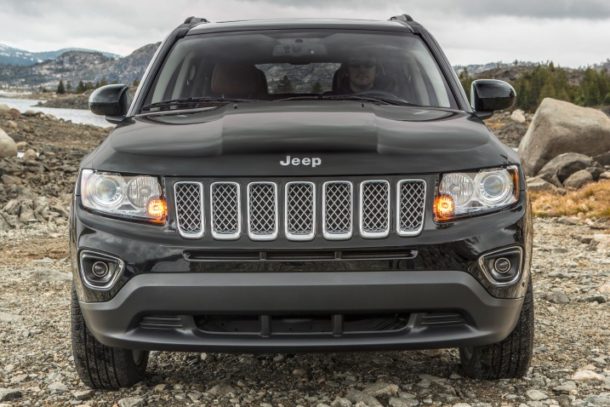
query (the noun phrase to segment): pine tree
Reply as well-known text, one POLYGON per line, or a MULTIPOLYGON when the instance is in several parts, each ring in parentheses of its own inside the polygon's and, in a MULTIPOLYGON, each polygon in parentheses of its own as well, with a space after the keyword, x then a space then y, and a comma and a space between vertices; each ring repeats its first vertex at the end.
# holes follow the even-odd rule
POLYGON ((323 89, 321 84, 318 80, 317 83, 316 81, 312 87, 311 92, 312 93, 317 94, 321 94, 323 91, 323 89))
POLYGON ((68 81, 66 84, 66 91, 67 93, 71 93, 72 91, 72 86, 70 82, 68 81))
POLYGON ((287 76, 288 75, 284 75, 284 77, 279 81, 277 89, 277 93, 282 94, 294 93, 294 89, 292 84, 290 80, 287 76))
POLYGON ((56 93, 59 94, 65 94, 65 89, 64 85, 63 80, 60 80, 60 81, 57 88, 56 93))
POLYGON ((76 93, 80 93, 78 94, 85 92, 86 88, 85 85, 81 79, 78 84, 76 89, 76 93))

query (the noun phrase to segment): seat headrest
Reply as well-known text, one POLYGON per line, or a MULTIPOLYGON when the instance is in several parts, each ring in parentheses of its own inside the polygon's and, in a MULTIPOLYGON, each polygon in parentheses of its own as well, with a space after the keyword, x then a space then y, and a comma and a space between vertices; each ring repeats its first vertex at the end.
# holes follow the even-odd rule
POLYGON ((214 66, 211 81, 211 90, 214 94, 231 98, 243 98, 260 97, 267 94, 267 83, 264 73, 252 65, 232 63, 219 63, 214 66))

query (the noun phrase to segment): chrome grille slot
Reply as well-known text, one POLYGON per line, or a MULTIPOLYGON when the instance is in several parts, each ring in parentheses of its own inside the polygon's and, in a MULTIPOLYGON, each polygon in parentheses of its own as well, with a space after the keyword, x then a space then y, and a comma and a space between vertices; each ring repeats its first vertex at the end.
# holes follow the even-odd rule
POLYGON ((360 183, 360 232, 363 237, 368 238, 382 238, 388 236, 390 227, 390 191, 389 182, 385 180, 371 180, 360 183))
POLYGON ((413 236, 420 233, 423 227, 425 208, 426 186, 425 181, 421 180, 400 180, 397 185, 397 213, 396 217, 397 229, 397 233, 402 236, 413 236))
POLYGON ((316 239, 316 234, 321 227, 318 238, 329 240, 346 240, 354 238, 383 239, 390 235, 406 237, 419 235, 423 231, 425 220, 427 182, 423 179, 412 179, 393 176, 383 179, 352 178, 335 180, 327 178, 319 182, 312 180, 268 180, 238 179, 223 181, 205 179, 177 181, 173 183, 176 224, 180 236, 187 239, 198 239, 208 232, 212 240, 238 240, 245 234, 253 241, 274 241, 281 234, 284 239, 292 241, 308 241, 316 239), (321 199, 316 198, 321 191, 321 199))
POLYGON ((240 189, 239 184, 232 182, 213 182, 210 187, 211 227, 212 236, 216 239, 223 240, 229 240, 239 238, 241 231, 241 226, 240 189))
POLYGON ((352 235, 353 225, 353 186, 351 182, 347 181, 330 181, 323 184, 322 220, 323 236, 329 240, 339 240, 350 239, 352 235))
POLYGON ((203 185, 199 182, 178 182, 174 184, 174 193, 176 208, 176 219, 178 231, 182 237, 187 238, 194 239, 202 237, 204 233, 203 200, 203 185))
POLYGON ((300 241, 313 239, 315 232, 315 185, 310 182, 298 182, 288 182, 285 187, 285 233, 287 239, 300 241))
POLYGON ((270 182, 253 182, 248 185, 248 234, 251 239, 256 240, 272 240, 276 238, 278 234, 278 211, 277 184, 270 182))

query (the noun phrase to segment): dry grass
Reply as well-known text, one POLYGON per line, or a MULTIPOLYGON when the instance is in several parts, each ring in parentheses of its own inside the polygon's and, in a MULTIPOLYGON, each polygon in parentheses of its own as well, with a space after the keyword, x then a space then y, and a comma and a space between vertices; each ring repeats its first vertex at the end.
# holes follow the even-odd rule
POLYGON ((563 195, 559 193, 549 192, 530 192, 533 210, 535 216, 546 217, 571 216, 580 216, 590 218, 604 219, 610 220, 610 180, 603 180, 598 182, 589 184, 578 190, 570 191, 563 195))

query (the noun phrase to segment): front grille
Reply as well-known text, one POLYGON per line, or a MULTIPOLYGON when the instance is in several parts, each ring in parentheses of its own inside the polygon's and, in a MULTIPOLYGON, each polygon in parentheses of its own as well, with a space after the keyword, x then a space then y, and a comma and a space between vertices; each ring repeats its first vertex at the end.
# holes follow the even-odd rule
POLYGON ((186 238, 198 238, 202 237, 204 232, 203 223, 203 188, 202 183, 196 182, 179 182, 174 184, 174 192, 176 208, 176 217, 179 234, 186 238))
POLYGON ((315 185, 310 182, 288 182, 285 188, 285 229, 286 237, 290 240, 309 240, 313 239, 315 232, 315 185))
POLYGON ((389 182, 384 180, 363 181, 360 188, 361 194, 360 232, 363 237, 378 238, 386 237, 389 233, 390 225, 390 191, 389 182))
POLYGON ((241 231, 240 210, 240 199, 239 184, 232 182, 216 182, 211 185, 210 197, 211 213, 211 229, 213 237, 220 240, 224 240, 235 239, 239 237, 241 231))
POLYGON ((402 236, 410 236, 419 234, 423 227, 423 215, 425 208, 425 194, 426 190, 424 181, 420 180, 402 180, 398 183, 397 216, 397 233, 402 236))
POLYGON ((318 230, 322 230, 321 237, 327 240, 346 240, 356 236, 367 239, 378 239, 387 237, 393 229, 398 236, 416 236, 423 230, 426 202, 426 181, 419 179, 390 179, 369 180, 331 180, 319 183, 308 181, 292 180, 283 182, 241 180, 216 182, 180 181, 174 183, 174 199, 176 211, 176 225, 181 236, 185 238, 202 238, 206 226, 204 220, 209 215, 209 232, 213 239, 223 240, 238 239, 242 237, 244 228, 250 240, 267 241, 277 239, 280 229, 286 239, 296 241, 311 240, 319 236, 318 230), (204 209, 204 189, 209 193, 209 197, 204 209))
POLYGON ((333 240, 349 239, 352 235, 353 225, 353 186, 351 182, 345 181, 331 181, 323 183, 323 201, 322 205, 323 225, 323 234, 326 239, 333 240))
POLYGON ((250 238, 254 240, 272 240, 276 238, 278 233, 278 207, 277 184, 269 182, 253 182, 248 185, 248 233, 250 238))

